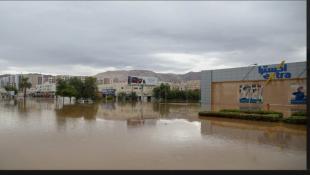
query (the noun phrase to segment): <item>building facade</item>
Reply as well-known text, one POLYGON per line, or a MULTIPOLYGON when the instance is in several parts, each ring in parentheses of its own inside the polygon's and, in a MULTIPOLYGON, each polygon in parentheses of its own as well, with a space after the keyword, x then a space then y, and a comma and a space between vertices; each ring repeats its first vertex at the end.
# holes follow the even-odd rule
POLYGON ((227 108, 236 108, 244 106, 261 106, 270 105, 276 107, 286 107, 305 108, 307 96, 306 91, 306 62, 295 62, 284 64, 280 68, 278 64, 257 66, 234 68, 229 69, 211 70, 202 71, 201 86, 201 103, 204 105, 211 105, 216 111, 215 107, 224 106, 227 108), (270 81, 269 78, 275 76, 270 81))
POLYGON ((130 93, 135 92, 138 97, 138 98, 144 101, 151 100, 153 90, 158 84, 158 79, 154 77, 133 77, 133 82, 125 81, 121 81, 120 82, 118 78, 104 78, 103 80, 99 80, 97 81, 98 85, 98 89, 104 96, 107 94, 117 97, 120 93, 132 94, 130 93), (144 80, 144 83, 138 83, 134 82, 135 80, 141 78, 144 80))
POLYGON ((8 85, 10 86, 14 86, 17 89, 19 89, 19 84, 21 77, 21 75, 17 74, 4 74, 6 75, 1 75, 0 78, 0 88, 3 88, 8 85))

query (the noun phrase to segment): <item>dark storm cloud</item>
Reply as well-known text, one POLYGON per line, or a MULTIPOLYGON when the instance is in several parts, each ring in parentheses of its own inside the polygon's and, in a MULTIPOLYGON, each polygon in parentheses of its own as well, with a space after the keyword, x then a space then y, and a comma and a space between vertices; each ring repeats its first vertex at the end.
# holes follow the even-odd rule
POLYGON ((245 66, 256 62, 260 64, 276 63, 283 59, 289 62, 306 60, 306 1, 290 2, 286 1, 278 2, 274 1, 270 2, 243 1, 237 2, 205 2, 0 2, 0 72, 38 72, 76 74, 94 74, 105 70, 126 69, 148 69, 160 72, 177 72, 196 71, 207 69, 241 66, 245 66))

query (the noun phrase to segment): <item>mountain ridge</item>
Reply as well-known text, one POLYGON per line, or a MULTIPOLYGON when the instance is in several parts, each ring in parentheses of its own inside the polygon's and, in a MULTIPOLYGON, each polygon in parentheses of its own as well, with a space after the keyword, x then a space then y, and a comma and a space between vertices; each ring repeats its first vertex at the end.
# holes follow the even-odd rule
POLYGON ((116 79, 116 78, 120 81, 127 81, 128 76, 139 76, 152 77, 156 77, 160 80, 158 81, 171 82, 176 82, 192 80, 200 80, 201 76, 201 71, 199 72, 189 72, 184 74, 166 73, 157 73, 153 71, 147 70, 117 70, 115 71, 108 71, 96 74, 96 75, 93 76, 95 77, 102 80, 105 78, 116 79))

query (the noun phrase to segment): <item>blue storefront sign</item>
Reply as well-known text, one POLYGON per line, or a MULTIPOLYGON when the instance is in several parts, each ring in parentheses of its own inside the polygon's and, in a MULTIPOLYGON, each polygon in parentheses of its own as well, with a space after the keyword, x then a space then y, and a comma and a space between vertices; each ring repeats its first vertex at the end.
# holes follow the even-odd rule
POLYGON ((115 91, 117 90, 114 89, 102 89, 102 94, 105 95, 115 95, 115 91))
POLYGON ((291 78, 291 73, 289 72, 287 72, 287 64, 284 64, 284 66, 280 68, 279 68, 275 66, 271 67, 267 65, 261 66, 258 67, 258 73, 262 75, 265 80, 266 78, 266 80, 270 77, 271 73, 275 73, 275 78, 280 79, 287 79, 291 78))

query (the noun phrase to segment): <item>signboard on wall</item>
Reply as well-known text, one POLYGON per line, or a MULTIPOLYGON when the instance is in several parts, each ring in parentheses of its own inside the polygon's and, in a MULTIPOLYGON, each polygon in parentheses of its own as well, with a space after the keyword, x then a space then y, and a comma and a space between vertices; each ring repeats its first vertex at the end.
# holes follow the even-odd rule
POLYGON ((291 104, 306 104, 307 96, 306 91, 307 93, 306 87, 306 83, 300 83, 296 84, 291 84, 290 87, 291 92, 289 93, 291 94, 290 101, 291 104))
POLYGON ((115 91, 117 90, 114 89, 102 89, 102 94, 107 95, 115 95, 115 91))
POLYGON ((262 75, 265 80, 270 79, 268 78, 274 74, 275 77, 273 78, 280 79, 287 79, 291 78, 291 73, 287 71, 288 64, 283 64, 283 66, 281 67, 274 66, 272 67, 268 65, 260 66, 258 68, 258 73, 262 75))
POLYGON ((144 77, 132 76, 128 76, 128 84, 137 84, 152 85, 157 85, 158 83, 158 78, 154 77, 144 77))
POLYGON ((262 90, 262 86, 260 84, 256 83, 251 83, 253 84, 241 84, 239 87, 239 102, 242 103, 262 103, 263 101, 262 95, 261 95, 262 90))

